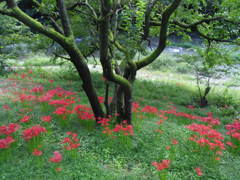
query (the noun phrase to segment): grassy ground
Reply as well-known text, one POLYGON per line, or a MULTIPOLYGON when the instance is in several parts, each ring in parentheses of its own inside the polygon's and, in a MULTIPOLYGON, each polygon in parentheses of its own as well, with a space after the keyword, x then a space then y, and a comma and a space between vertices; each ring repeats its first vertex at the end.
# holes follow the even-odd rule
MULTIPOLYGON (((16 142, 10 146, 10 152, 6 152, 0 149, 1 157, 5 157, 0 162, 0 180, 8 179, 15 180, 74 180, 91 179, 110 180, 125 179, 129 180, 152 179, 164 179, 167 172, 168 174, 167 179, 176 180, 202 179, 231 180, 237 180, 240 176, 240 159, 239 152, 235 154, 233 149, 225 145, 226 149, 221 151, 223 154, 219 160, 215 160, 216 156, 213 151, 202 147, 188 139, 193 133, 184 127, 194 122, 200 124, 207 124, 205 123, 170 114, 165 116, 169 117, 161 125, 155 124, 161 119, 158 115, 151 113, 135 112, 133 117, 134 135, 130 136, 119 135, 115 138, 102 133, 102 127, 95 128, 94 122, 90 120, 80 120, 75 114, 67 116, 67 124, 61 126, 61 117, 53 114, 55 108, 51 106, 44 107, 41 103, 33 101, 27 102, 20 102, 15 99, 20 95, 15 92, 21 92, 29 95, 31 87, 40 86, 44 86, 44 92, 50 89, 61 87, 66 90, 77 93, 73 97, 82 99, 77 104, 87 104, 87 100, 81 88, 81 84, 77 76, 73 73, 67 73, 63 71, 51 72, 40 69, 35 69, 30 75, 27 70, 24 70, 24 76, 20 71, 18 76, 12 75, 7 79, 0 79, 0 87, 1 91, 0 102, 0 107, 7 104, 12 110, 1 109, 0 114, 1 124, 5 125, 11 122, 16 122, 22 126, 15 134, 16 142), (23 140, 21 136, 23 130, 37 124, 47 127, 48 132, 43 137, 41 149, 44 155, 37 157, 32 155, 32 150, 28 150, 28 143, 23 140), (80 146, 75 153, 70 153, 65 150, 60 142, 68 131, 77 133, 80 140, 80 146), (155 167, 150 164, 153 162, 160 162, 164 159, 171 159, 170 167, 162 171, 157 171, 155 167), (49 159, 54 151, 58 151, 63 155, 63 160, 59 163, 50 163, 49 159), (41 116, 51 115, 53 119, 51 123, 48 124, 40 120, 41 116), (18 121, 25 115, 30 115, 30 120, 26 123, 22 123, 18 121), (199 177, 194 170, 197 167, 201 168, 203 175, 199 177), (55 168, 62 168, 61 172, 56 172, 55 168), (172 143, 176 139, 178 143, 172 143), (54 80, 54 82, 49 82, 49 80, 54 80), (33 111, 28 111, 30 107, 33 111)), ((167 110, 174 106, 178 112, 183 112, 197 116, 206 117, 206 112, 212 112, 214 118, 219 118, 221 124, 213 127, 225 137, 224 144, 231 139, 225 135, 226 130, 223 125, 232 123, 239 113, 240 94, 236 92, 227 92, 223 90, 215 90, 209 95, 210 105, 203 109, 198 107, 196 101, 197 93, 197 89, 189 84, 173 80, 163 81, 154 81, 137 80, 134 86, 134 101, 140 104, 141 108, 147 105, 153 106, 160 110, 167 110), (191 109, 186 107, 193 104, 197 108, 191 109)), ((99 96, 104 96, 104 84, 101 79, 101 75, 93 73, 94 83, 99 93, 99 96)))

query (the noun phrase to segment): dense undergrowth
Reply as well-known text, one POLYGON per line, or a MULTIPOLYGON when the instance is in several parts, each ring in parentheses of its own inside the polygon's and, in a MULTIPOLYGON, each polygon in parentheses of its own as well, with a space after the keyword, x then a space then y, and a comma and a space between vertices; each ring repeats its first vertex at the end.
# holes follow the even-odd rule
MULTIPOLYGON (((239 111, 239 94, 233 92, 213 91, 209 96, 210 106, 203 108, 199 108, 197 102, 197 90, 193 87, 176 81, 161 81, 157 82, 143 81, 137 81, 134 86, 133 125, 129 126, 124 124, 116 125, 114 117, 106 119, 102 119, 100 125, 96 126, 77 75, 63 71, 53 72, 37 69, 33 70, 23 70, 11 75, 7 78, 0 79, 0 105, 1 109, 0 114, 1 121, 0 126, 0 179, 22 180, 63 179, 69 180, 74 179, 100 179, 104 180, 121 179, 137 180, 142 179, 172 179, 176 180, 203 179, 217 179, 236 180, 240 175, 239 138, 240 123, 237 119, 239 111)), ((104 96, 104 84, 99 74, 95 73, 94 78, 95 85, 99 92, 99 96, 104 96)))

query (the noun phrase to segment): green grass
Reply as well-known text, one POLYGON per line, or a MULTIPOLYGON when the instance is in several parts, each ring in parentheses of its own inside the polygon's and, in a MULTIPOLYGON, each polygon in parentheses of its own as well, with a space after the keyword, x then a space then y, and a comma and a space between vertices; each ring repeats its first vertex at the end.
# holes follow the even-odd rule
MULTIPOLYGON (((43 142, 44 152, 42 158, 43 163, 39 165, 35 157, 30 154, 26 149, 26 143, 20 137, 10 156, 6 161, 0 163, 0 180, 10 179, 15 180, 77 180, 81 179, 120 180, 126 179, 133 180, 147 179, 152 180, 159 179, 158 173, 151 164, 154 161, 160 162, 163 159, 171 159, 172 163, 169 169, 168 179, 173 180, 206 179, 229 180, 237 180, 240 176, 240 157, 226 150, 220 162, 211 161, 209 152, 199 149, 200 153, 194 153, 195 148, 189 141, 190 132, 184 126, 190 123, 183 118, 170 116, 161 126, 164 131, 163 135, 154 131, 160 127, 156 123, 160 119, 157 116, 145 114, 143 120, 135 114, 133 119, 134 131, 134 136, 128 139, 131 143, 127 145, 119 139, 112 139, 102 134, 100 127, 96 128, 90 123, 84 122, 73 116, 71 120, 70 126, 64 127, 59 126, 55 118, 50 128, 51 132, 46 135, 43 142), (81 145, 76 157, 72 158, 68 156, 63 151, 62 145, 59 143, 67 131, 72 131, 78 133, 81 145), (54 166, 48 160, 54 150, 60 151, 63 155, 63 161, 57 166, 62 168, 62 171, 58 173, 54 171, 54 166), (172 147, 174 152, 168 151, 164 148, 171 144, 171 139, 177 139, 180 143, 172 147), (202 178, 197 176, 194 169, 196 167, 201 167, 203 174, 202 178)), ((149 105, 157 107, 159 109, 169 109, 170 103, 175 105, 179 111, 189 113, 200 116, 205 116, 205 112, 213 112, 214 117, 220 118, 222 124, 216 129, 225 134, 224 124, 231 123, 239 109, 239 93, 229 91, 224 94, 224 90, 217 89, 210 93, 209 99, 211 105, 203 110, 199 108, 192 110, 186 108, 186 105, 196 105, 197 89, 192 84, 185 81, 180 84, 175 80, 154 81, 137 80, 134 86, 134 101, 139 102, 141 106, 149 105), (232 109, 223 109, 222 106, 226 104, 232 109)), ((45 89, 51 89, 59 86, 63 88, 77 93, 81 100, 81 104, 88 104, 87 99, 81 88, 81 83, 76 73, 62 70, 49 72, 40 68, 35 70, 31 76, 35 83, 43 85, 45 89), (53 79, 55 83, 49 84, 48 79, 53 79)), ((18 102, 11 101, 9 97, 0 96, 0 107, 6 103, 13 109, 9 112, 5 111, 0 111, 1 124, 6 124, 8 121, 13 122, 18 122, 21 116, 19 114, 22 104, 18 102)), ((31 105, 32 111, 26 114, 32 115, 30 125, 23 125, 18 134, 27 126, 40 123, 40 117, 47 114, 51 114, 51 109, 47 112, 43 112, 38 104, 31 105)), ((94 84, 101 96, 104 96, 104 85, 98 73, 93 73, 94 84)), ((20 80, 16 83, 21 87, 28 87, 30 88, 35 85, 28 84, 29 80, 20 80)), ((11 80, 9 84, 4 83, 0 83, 0 88, 4 88, 12 91, 11 80)), ((1 82, 6 79, 0 79, 1 82)))

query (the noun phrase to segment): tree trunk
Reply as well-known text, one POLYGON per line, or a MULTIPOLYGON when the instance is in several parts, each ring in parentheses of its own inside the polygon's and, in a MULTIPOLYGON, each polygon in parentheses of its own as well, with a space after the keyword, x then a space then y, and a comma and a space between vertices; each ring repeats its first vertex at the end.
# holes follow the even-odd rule
POLYGON ((71 60, 77 70, 80 77, 82 81, 82 87, 87 96, 92 108, 96 121, 97 122, 99 118, 100 117, 104 117, 105 115, 100 104, 98 100, 98 95, 97 97, 96 89, 94 88, 92 79, 90 71, 87 65, 83 60, 84 58, 83 56, 76 46, 74 42, 70 45, 72 46, 64 47, 63 45, 63 48, 67 51, 71 58, 71 60))

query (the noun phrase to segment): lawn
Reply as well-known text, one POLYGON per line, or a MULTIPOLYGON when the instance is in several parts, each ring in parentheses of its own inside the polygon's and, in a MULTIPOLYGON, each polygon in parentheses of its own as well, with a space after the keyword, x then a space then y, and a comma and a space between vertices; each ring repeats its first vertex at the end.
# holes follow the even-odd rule
MULTIPOLYGON (((199 108, 196 102, 197 88, 189 84, 172 81, 155 81, 137 80, 134 86, 133 121, 132 126, 124 124, 116 125, 114 118, 104 119, 96 126, 86 97, 81 89, 81 84, 77 76, 73 73, 65 72, 61 70, 52 71, 40 69, 28 69, 22 70, 0 79, 0 116, 1 120, 0 127, 0 180, 79 180, 85 179, 112 180, 125 179, 130 180, 151 179, 187 180, 194 179, 238 180, 240 176, 240 121, 236 119, 239 112, 240 97, 236 90, 225 93, 220 90, 213 91, 209 96, 210 105, 205 108, 199 108)), ((99 92, 99 101, 104 95, 104 84, 100 74, 94 73, 94 83, 99 92)))

